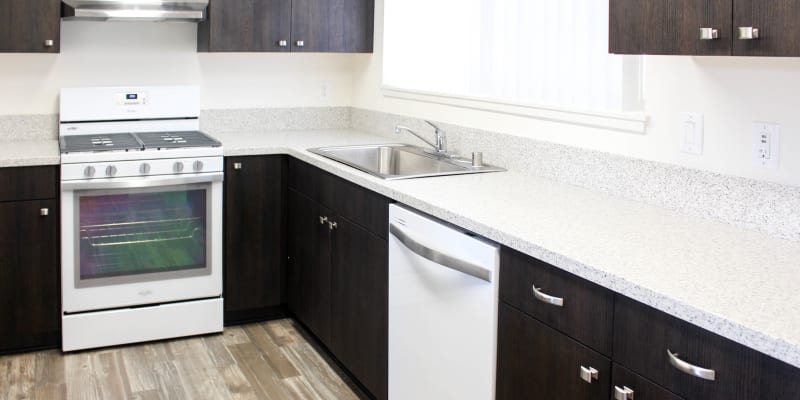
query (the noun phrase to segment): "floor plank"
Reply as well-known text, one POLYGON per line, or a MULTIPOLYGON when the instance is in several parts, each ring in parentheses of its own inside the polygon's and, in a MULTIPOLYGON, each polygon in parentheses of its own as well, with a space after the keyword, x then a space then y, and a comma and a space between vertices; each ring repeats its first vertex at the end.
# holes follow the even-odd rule
POLYGON ((262 399, 279 400, 348 400, 359 398, 308 341, 301 328, 291 319, 280 320, 227 328, 224 334, 211 335, 63 354, 56 350, 5 356, 0 356, 0 400, 32 399, 37 400, 98 400, 102 399, 161 400, 207 399, 258 400, 262 399))

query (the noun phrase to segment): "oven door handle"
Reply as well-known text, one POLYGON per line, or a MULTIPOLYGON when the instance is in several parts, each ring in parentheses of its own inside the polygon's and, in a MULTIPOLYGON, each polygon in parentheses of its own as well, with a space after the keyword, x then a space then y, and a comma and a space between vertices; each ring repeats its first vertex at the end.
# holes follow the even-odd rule
POLYGON ((146 188, 148 187, 169 186, 202 183, 222 182, 224 176, 222 172, 195 174, 184 176, 153 176, 141 177, 119 178, 107 178, 76 181, 62 181, 61 186, 62 190, 71 191, 78 190, 111 189, 146 188))

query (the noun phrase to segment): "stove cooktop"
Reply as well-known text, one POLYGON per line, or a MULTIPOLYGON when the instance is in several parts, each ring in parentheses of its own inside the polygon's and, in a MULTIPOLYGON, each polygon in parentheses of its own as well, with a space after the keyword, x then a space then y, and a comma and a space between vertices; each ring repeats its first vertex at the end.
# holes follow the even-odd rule
POLYGON ((122 133, 60 136, 60 149, 62 154, 71 153, 85 153, 98 152, 121 151, 163 150, 181 148, 214 147, 221 147, 220 142, 199 131, 184 131, 180 132, 154 132, 122 133))

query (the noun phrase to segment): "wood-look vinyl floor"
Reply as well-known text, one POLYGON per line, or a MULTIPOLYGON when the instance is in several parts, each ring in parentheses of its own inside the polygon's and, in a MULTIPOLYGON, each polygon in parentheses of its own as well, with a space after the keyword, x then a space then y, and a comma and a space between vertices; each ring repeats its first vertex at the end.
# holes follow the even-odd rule
POLYGON ((158 342, 65 354, 55 350, 5 356, 0 356, 0 400, 34 399, 39 400, 150 399, 344 399, 359 399, 329 363, 306 339, 298 325, 290 319, 274 321, 226 328, 223 334, 158 342))

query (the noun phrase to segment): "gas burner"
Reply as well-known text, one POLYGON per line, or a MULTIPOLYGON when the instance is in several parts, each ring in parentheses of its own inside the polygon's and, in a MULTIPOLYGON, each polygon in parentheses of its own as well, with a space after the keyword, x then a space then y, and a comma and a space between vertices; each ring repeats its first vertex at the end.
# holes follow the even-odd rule
POLYGON ((112 134, 105 134, 99 135, 95 134, 85 135, 61 136, 61 153, 67 153, 107 152, 110 151, 138 151, 143 150, 142 144, 134 135, 127 133, 116 133, 112 134))

